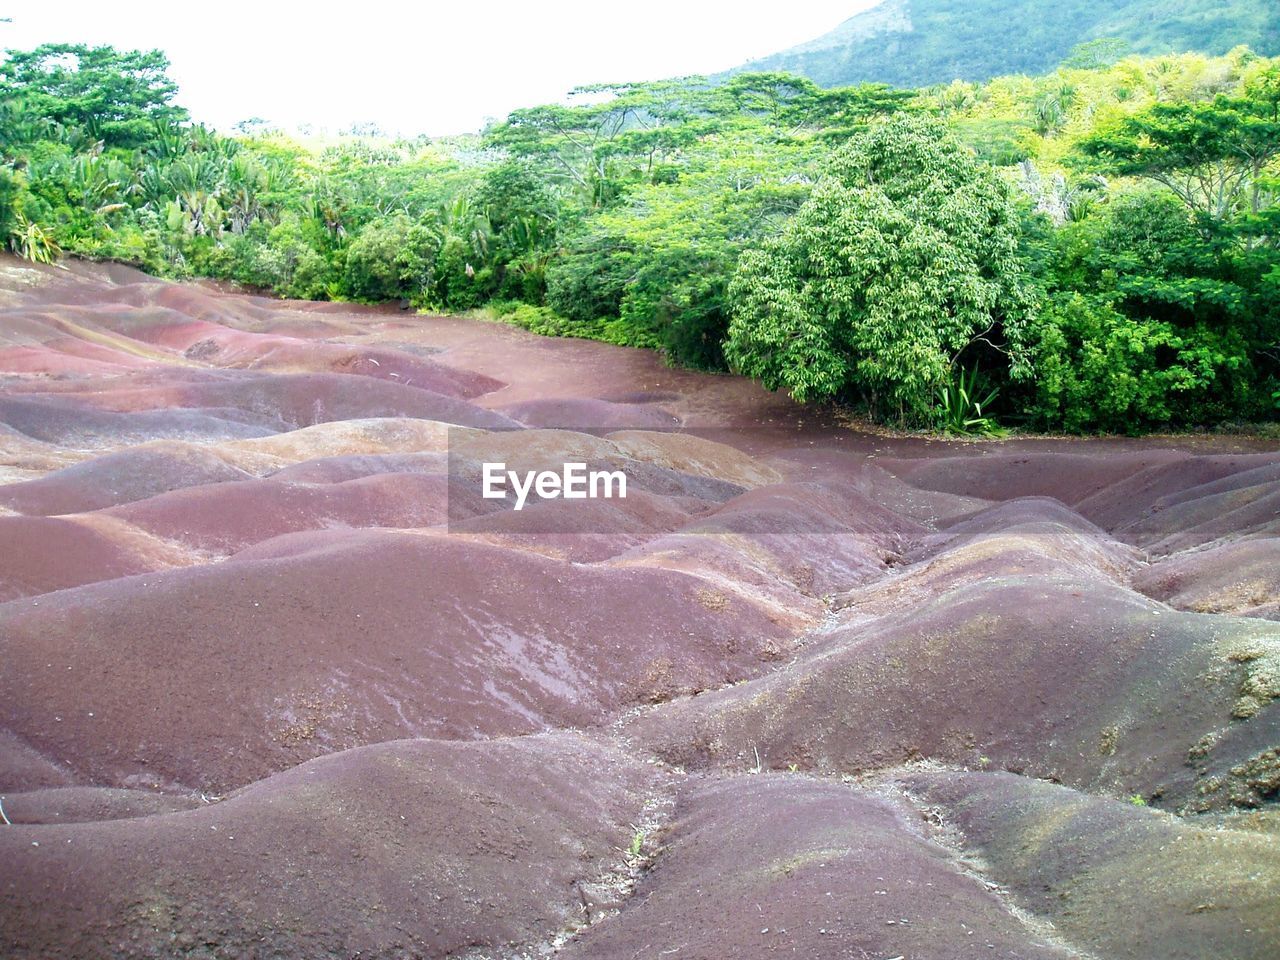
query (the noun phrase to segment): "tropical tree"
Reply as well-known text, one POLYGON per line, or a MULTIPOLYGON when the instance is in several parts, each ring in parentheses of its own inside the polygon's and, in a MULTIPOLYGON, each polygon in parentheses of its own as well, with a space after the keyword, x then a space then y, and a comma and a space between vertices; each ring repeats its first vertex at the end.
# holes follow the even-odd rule
POLYGON ((29 52, 9 50, 0 68, 0 99, 19 98, 31 113, 58 125, 80 127, 109 146, 135 147, 147 141, 155 123, 174 123, 187 119, 186 111, 172 103, 178 88, 166 73, 170 62, 160 50, 120 52, 109 46, 92 47, 73 44, 45 44, 29 52))
POLYGON ((812 196, 777 238, 745 256, 729 290, 734 312, 725 349, 732 364, 772 389, 786 388, 801 401, 861 395, 873 413, 920 421, 929 415, 936 389, 947 381, 961 354, 978 343, 1001 358, 1003 366, 1018 375, 1027 371, 1021 336, 1032 307, 1018 255, 1019 224, 1007 189, 997 175, 956 142, 938 120, 906 115, 884 121, 837 152, 812 196))
POLYGON ((1081 142, 1080 153, 1097 167, 1117 173, 1149 179, 1171 190, 1192 211, 1221 221, 1246 208, 1257 214, 1264 203, 1260 183, 1267 167, 1280 155, 1280 120, 1274 104, 1260 98, 1219 96, 1211 102, 1159 103, 1136 115, 1124 117, 1081 142))
POLYGON ((399 215, 390 219, 374 221, 365 227, 345 251, 345 283, 352 296, 371 301, 381 301, 405 298, 420 298, 432 281, 434 263, 441 246, 441 235, 430 226, 413 222, 407 216, 399 215))

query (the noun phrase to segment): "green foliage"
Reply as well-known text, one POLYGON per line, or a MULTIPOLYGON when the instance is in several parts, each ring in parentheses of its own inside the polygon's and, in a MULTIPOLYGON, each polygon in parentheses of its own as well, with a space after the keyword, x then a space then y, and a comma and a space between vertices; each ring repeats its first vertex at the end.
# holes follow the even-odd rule
POLYGON ((709 141, 674 182, 633 187, 626 202, 593 217, 548 267, 547 303, 569 318, 585 323, 601 317, 619 317, 635 345, 655 343, 676 363, 708 369, 723 368, 722 344, 729 322, 728 282, 744 249, 781 226, 808 196, 817 148, 782 147, 768 138, 750 138, 743 132, 709 141))
POLYGON ((402 214, 388 219, 374 221, 367 225, 346 249, 344 278, 345 288, 353 297, 374 302, 410 298, 421 295, 431 282, 431 270, 441 246, 440 234, 402 214))
POLYGON ((0 96, 21 105, 22 112, 60 128, 82 130, 90 139, 103 141, 107 146, 135 147, 147 141, 155 123, 166 124, 184 120, 187 112, 171 104, 178 87, 165 75, 169 60, 159 51, 121 53, 110 47, 48 43, 28 52, 8 50, 7 58, 0 66, 0 96))
POLYGON ((852 17, 827 34, 799 46, 746 64, 745 70, 786 71, 832 87, 874 80, 908 88, 960 79, 977 82, 1001 75, 1045 73, 1064 61, 1073 68, 1093 69, 1111 63, 1125 47, 1139 54, 1192 50, 1221 55, 1242 44, 1272 56, 1280 54, 1280 11, 1271 0, 995 0, 902 0, 894 4, 882 3, 852 17))
POLYGON ((1119 198, 1093 218, 1078 224, 1068 224, 1049 238, 1053 248, 1046 261, 1046 304, 1031 332, 1036 359, 1035 390, 1027 408, 1037 423, 1072 430, 1101 429, 1126 432, 1172 425, 1204 424, 1227 418, 1247 418, 1264 413, 1259 388, 1276 367, 1265 355, 1276 331, 1263 320, 1274 308, 1260 298, 1259 263, 1241 253, 1229 235, 1206 236, 1172 194, 1139 194, 1119 198))
POLYGON ((934 414, 936 428, 944 433, 955 435, 997 436, 1004 433, 986 412, 999 393, 999 388, 990 388, 984 392, 979 384, 979 370, 975 367, 967 376, 962 368, 953 381, 939 387, 934 414))
POLYGON ((10 248, 24 259, 37 263, 50 264, 55 262, 61 254, 61 248, 49 233, 38 224, 30 221, 23 214, 17 213, 10 235, 10 248))
POLYGON ((1128 41, 1118 37, 1104 37, 1077 44, 1062 64, 1063 68, 1074 69, 1094 70, 1112 66, 1122 58, 1131 49, 1128 41))
POLYGON ((1081 143, 1080 151, 1102 170, 1150 179, 1168 188, 1191 210, 1220 220, 1247 207, 1251 213, 1258 213, 1264 200, 1258 186, 1259 179, 1280 152, 1280 123, 1274 103, 1254 97, 1218 97, 1207 103, 1156 103, 1142 113, 1118 119, 1081 143))
POLYGON ((21 212, 22 199, 24 194, 24 183, 20 176, 10 169, 0 166, 0 235, 8 236, 16 225, 18 216, 21 212))
POLYGON ((627 283, 631 277, 630 263, 633 251, 624 239, 605 232, 593 232, 576 241, 568 250, 568 255, 553 262, 547 269, 547 305, 570 321, 589 322, 598 318, 619 315, 627 283))
MULTIPOLYGON (((993 29, 991 0, 970 4, 947 38, 935 28, 957 12, 933 0, 908 0, 918 31, 899 37, 892 8, 877 13, 895 63, 922 69, 963 31, 987 31, 944 76, 982 76, 979 61, 1066 63, 1052 73, 906 90, 873 83, 831 89, 780 71, 581 88, 570 103, 519 110, 480 136, 396 141, 365 127, 326 143, 299 143, 249 121, 232 138, 186 121, 162 54, 57 45, 8 55, 0 65, 0 236, 21 255, 44 261, 65 253, 127 262, 163 276, 214 276, 260 290, 303 299, 407 300, 423 308, 491 312, 531 332, 658 349, 672 363, 708 369, 738 368, 802 399, 862 403, 878 416, 956 432, 991 432, 989 405, 998 391, 1001 419, 1054 429, 1127 431, 1274 416, 1280 379, 1280 64, 1239 48, 1225 55, 1124 56, 1116 36, 1149 49, 1124 18, 1150 17, 1154 0, 1113 4, 1004 3, 993 29)), ((1161 15, 1176 28, 1161 48, 1198 31, 1216 38, 1268 23, 1252 0, 1237 0, 1204 17, 1199 0, 1182 0, 1161 15)))
POLYGON ((1007 166, 1022 162, 1032 155, 1026 143, 1026 133, 1033 128, 1031 122, 1021 118, 981 118, 977 119, 961 119, 953 122, 952 127, 955 135, 963 144, 973 150, 980 159, 994 166, 1007 166))
POLYGON ((1039 422, 1073 431, 1099 429, 1116 432, 1136 432, 1177 422, 1196 422, 1195 409, 1206 399, 1216 380, 1239 362, 1242 343, 1224 342, 1202 326, 1181 333, 1169 322, 1127 317, 1108 302, 1073 293, 1056 296, 1047 303, 1032 332, 1037 359, 1034 412, 1039 422))
POLYGON ((499 302, 489 305, 499 320, 543 336, 557 336, 596 340, 622 346, 658 347, 657 342, 650 340, 637 342, 633 331, 626 329, 622 321, 599 318, 588 321, 570 320, 557 314, 552 309, 516 302, 499 302))
POLYGON ((938 121, 907 117, 884 122, 836 153, 824 179, 779 237, 745 257, 729 291, 735 307, 725 352, 739 369, 803 400, 862 394, 873 413, 914 421, 928 420, 934 394, 965 349, 979 343, 1011 355, 1014 374, 1026 372, 1021 339, 1032 308, 1018 257, 1018 221, 1006 187, 994 173, 958 144, 938 121))
POLYGON ((488 260, 494 264, 496 294, 537 303, 545 296, 547 267, 550 257, 549 248, 555 243, 559 211, 558 197, 533 164, 517 160, 508 160, 487 170, 476 187, 470 206, 482 212, 489 235, 483 248, 488 260))

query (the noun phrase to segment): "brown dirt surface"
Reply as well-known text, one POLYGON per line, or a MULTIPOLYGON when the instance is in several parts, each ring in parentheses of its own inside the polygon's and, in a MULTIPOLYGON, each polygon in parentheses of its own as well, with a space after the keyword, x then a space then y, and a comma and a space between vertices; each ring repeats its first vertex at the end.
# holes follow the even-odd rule
POLYGON ((452 744, 421 740, 384 743, 327 756, 254 784, 226 800, 183 812, 104 822, 0 828, 5 874, 0 886, 7 956, 17 958, 198 955, 213 944, 219 956, 351 957, 457 956, 467 949, 549 941, 581 913, 576 887, 606 878, 620 867, 631 830, 658 778, 650 768, 579 736, 564 734, 482 744, 452 744))
POLYGON ((760 673, 765 652, 784 639, 784 630, 748 601, 714 612, 698 600, 699 581, 682 573, 636 568, 569 568, 567 564, 526 552, 445 537, 370 530, 316 533, 287 553, 245 552, 231 561, 94 584, 57 595, 55 603, 34 598, 0 606, 0 630, 6 638, 6 671, 0 681, 0 723, 95 782, 119 786, 146 784, 226 790, 333 749, 410 736, 461 738, 527 733, 555 726, 598 724, 621 708, 712 687, 760 673))
POLYGON ((0 254, 0 813, 0 956, 23 959, 532 960, 536 958, 914 960, 1278 957, 1280 937, 1280 448, 1265 439, 1225 436, 962 442, 862 431, 835 411, 801 407, 744 379, 672 369, 651 352, 541 337, 499 323, 345 304, 275 301, 210 283, 169 284, 116 264, 30 265, 0 254), (539 502, 520 512, 482 496, 482 463, 501 460, 519 471, 578 462, 628 475, 626 499, 539 502))
POLYGON ((167 794, 150 791, 77 786, 73 787, 58 787, 21 793, 12 793, 1 797, 7 818, 14 824, 55 824, 88 823, 137 818, 197 808, 202 804, 197 796, 186 794, 167 794))
POLYGON ((0 602, 176 566, 191 562, 186 553, 174 545, 160 542, 138 531, 91 516, 68 519, 52 517, 0 516, 0 602))
POLYGON ((657 862, 616 917, 585 931, 564 954, 576 960, 625 960, 637 956, 661 956, 666 950, 697 960, 731 957, 843 957, 854 956, 936 958, 995 956, 1042 960, 1071 957, 1072 953, 1048 943, 1009 912, 994 893, 977 878, 966 875, 947 850, 924 837, 917 819, 901 806, 841 784, 777 774, 704 782, 680 796, 671 825, 654 842, 662 846, 657 862))
POLYGON ((1280 932, 1280 848, 1271 838, 1254 833, 1196 825, 1160 812, 1082 794, 1067 788, 1008 774, 927 773, 905 777, 904 784, 922 803, 934 807, 984 863, 987 874, 1032 909, 1048 917, 1071 940, 1107 957, 1187 960, 1223 956, 1251 960, 1273 957, 1280 932))
POLYGON ((38 479, 22 483, 0 486, 0 504, 17 513, 35 516, 49 516, 79 513, 141 500, 184 487, 250 479, 249 475, 206 447, 194 444, 159 441, 138 445, 63 468, 38 479))
POLYGON ((634 719, 630 733, 674 764, 746 769, 758 754, 768 767, 855 773, 926 757, 981 767, 994 766, 1119 795, 1175 793, 1174 779, 1195 744, 1232 723, 1260 662, 1276 656, 1280 632, 1264 621, 1231 621, 1174 612, 1108 583, 1010 575, 993 577, 945 591, 931 600, 897 607, 869 624, 862 610, 848 610, 849 627, 835 626, 787 666, 752 682, 677 702, 634 719))
POLYGON ((1280 620, 1280 538, 1264 537, 1233 542, 1206 550, 1185 552, 1151 565, 1135 576, 1133 582, 1135 589, 1177 608, 1206 613, 1221 613, 1280 620))

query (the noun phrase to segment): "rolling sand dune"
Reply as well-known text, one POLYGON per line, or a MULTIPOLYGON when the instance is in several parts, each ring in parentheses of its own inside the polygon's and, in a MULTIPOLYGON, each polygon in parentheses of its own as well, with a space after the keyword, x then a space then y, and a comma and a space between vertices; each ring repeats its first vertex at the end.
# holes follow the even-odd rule
POLYGON ((598 924, 565 952, 571 958, 626 958, 658 954, 673 935, 695 956, 768 956, 783 950, 807 957, 874 956, 944 957, 966 955, 1014 956, 1037 960, 1072 956, 1025 927, 978 878, 965 875, 945 848, 928 841, 901 806, 838 784, 776 775, 707 782, 682 795, 666 840, 668 850, 615 922, 598 924))
POLYGON ((0 486, 0 503, 15 512, 35 516, 49 516, 76 513, 142 500, 183 487, 221 483, 249 479, 249 474, 229 463, 213 449, 193 444, 168 441, 153 441, 91 459, 24 483, 0 486))
POLYGON ((431 527, 447 520, 448 479, 445 475, 383 473, 339 483, 298 483, 271 479, 185 488, 105 511, 105 515, 124 521, 155 536, 198 550, 224 555, 283 534, 312 530, 376 527, 401 528, 431 527))
POLYGON ((8 669, 0 683, 0 723, 95 782, 118 786, 146 783, 217 789, 234 787, 329 750, 409 736, 460 738, 528 733, 555 726, 596 724, 621 708, 724 684, 759 672, 763 658, 783 637, 766 613, 741 600, 710 606, 700 599, 698 580, 679 573, 632 568, 580 568, 525 552, 440 537, 369 531, 318 533, 281 555, 249 551, 228 562, 106 582, 59 594, 53 603, 33 599, 0 606, 8 669), (483 603, 462 599, 484 593, 483 603))
POLYGON ((1280 458, 1276 444, 1229 437, 963 443, 862 434, 744 380, 669 369, 653 354, 584 341, 543 339, 501 324, 350 305, 279 302, 201 285, 166 284, 121 265, 30 266, 0 257, 0 914, 0 956, 19 958, 452 958, 967 960, 971 958, 1268 958, 1280 955, 1280 458), (535 500, 522 510, 483 496, 484 463, 525 471, 579 463, 628 476, 625 499, 535 500))
POLYGON ((171 567, 193 562, 184 550, 104 517, 57 518, 49 517, 0 516, 0 602, 171 567))
POLYGON ((1251 960, 1273 956, 1280 920, 1275 904, 1280 895, 1280 849, 1273 838, 1243 831, 1203 828, 1164 814, 1082 794, 1063 787, 1008 774, 928 773, 905 777, 906 787, 956 827, 960 840, 983 858, 991 876, 1009 889, 1014 897, 1054 922, 1061 934, 1102 956, 1127 958, 1166 957, 1180 960, 1224 955, 1251 960), (1133 876, 1163 878, 1159 884, 1135 886, 1133 876))
POLYGON ((1147 595, 1178 608, 1207 613, 1223 613, 1280 620, 1280 538, 1263 537, 1237 541, 1212 549, 1182 553, 1150 566, 1134 579, 1134 587, 1147 595))
POLYGON ((189 953, 212 941, 220 951, 263 956, 451 956, 464 950, 551 939, 582 907, 576 888, 620 869, 631 829, 658 777, 650 769, 606 747, 571 734, 483 744, 448 744, 425 741, 390 742, 327 756, 255 784, 224 801, 184 812, 94 823, 35 825, 0 831, 6 875, 0 897, 9 957, 116 954, 155 956, 189 953))
MULTIPOLYGON (((744 769, 757 753, 775 767, 797 766, 827 772, 858 772, 926 757, 983 767, 992 765, 1117 795, 1163 793, 1170 802, 1188 799, 1173 783, 1194 747, 1258 711, 1252 691, 1261 683, 1273 698, 1274 668, 1280 653, 1280 632, 1264 621, 1224 621, 1171 611, 1115 586, 1081 579, 996 576, 947 591, 927 602, 903 607, 870 624, 858 615, 847 629, 838 626, 790 665, 756 681, 672 704, 636 719, 630 732, 674 763, 744 769)), ((1252 721, 1270 727, 1270 718, 1252 721)))

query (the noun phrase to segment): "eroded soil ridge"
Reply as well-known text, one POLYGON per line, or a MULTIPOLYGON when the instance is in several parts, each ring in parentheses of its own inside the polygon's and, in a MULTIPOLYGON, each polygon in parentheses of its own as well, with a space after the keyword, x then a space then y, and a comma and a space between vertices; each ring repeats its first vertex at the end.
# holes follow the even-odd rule
POLYGON ((0 260, 0 802, 0 951, 5 957, 608 958, 1274 958, 1280 950, 1280 455, 1273 444, 1232 439, 951 443, 863 434, 738 379, 674 371, 646 352, 534 336, 501 325, 369 308, 273 301, 205 286, 167 284, 119 266, 33 267, 0 260), (497 453, 513 466, 569 459, 624 468, 634 483, 625 500, 544 502, 522 513, 496 508, 452 461, 497 453))

